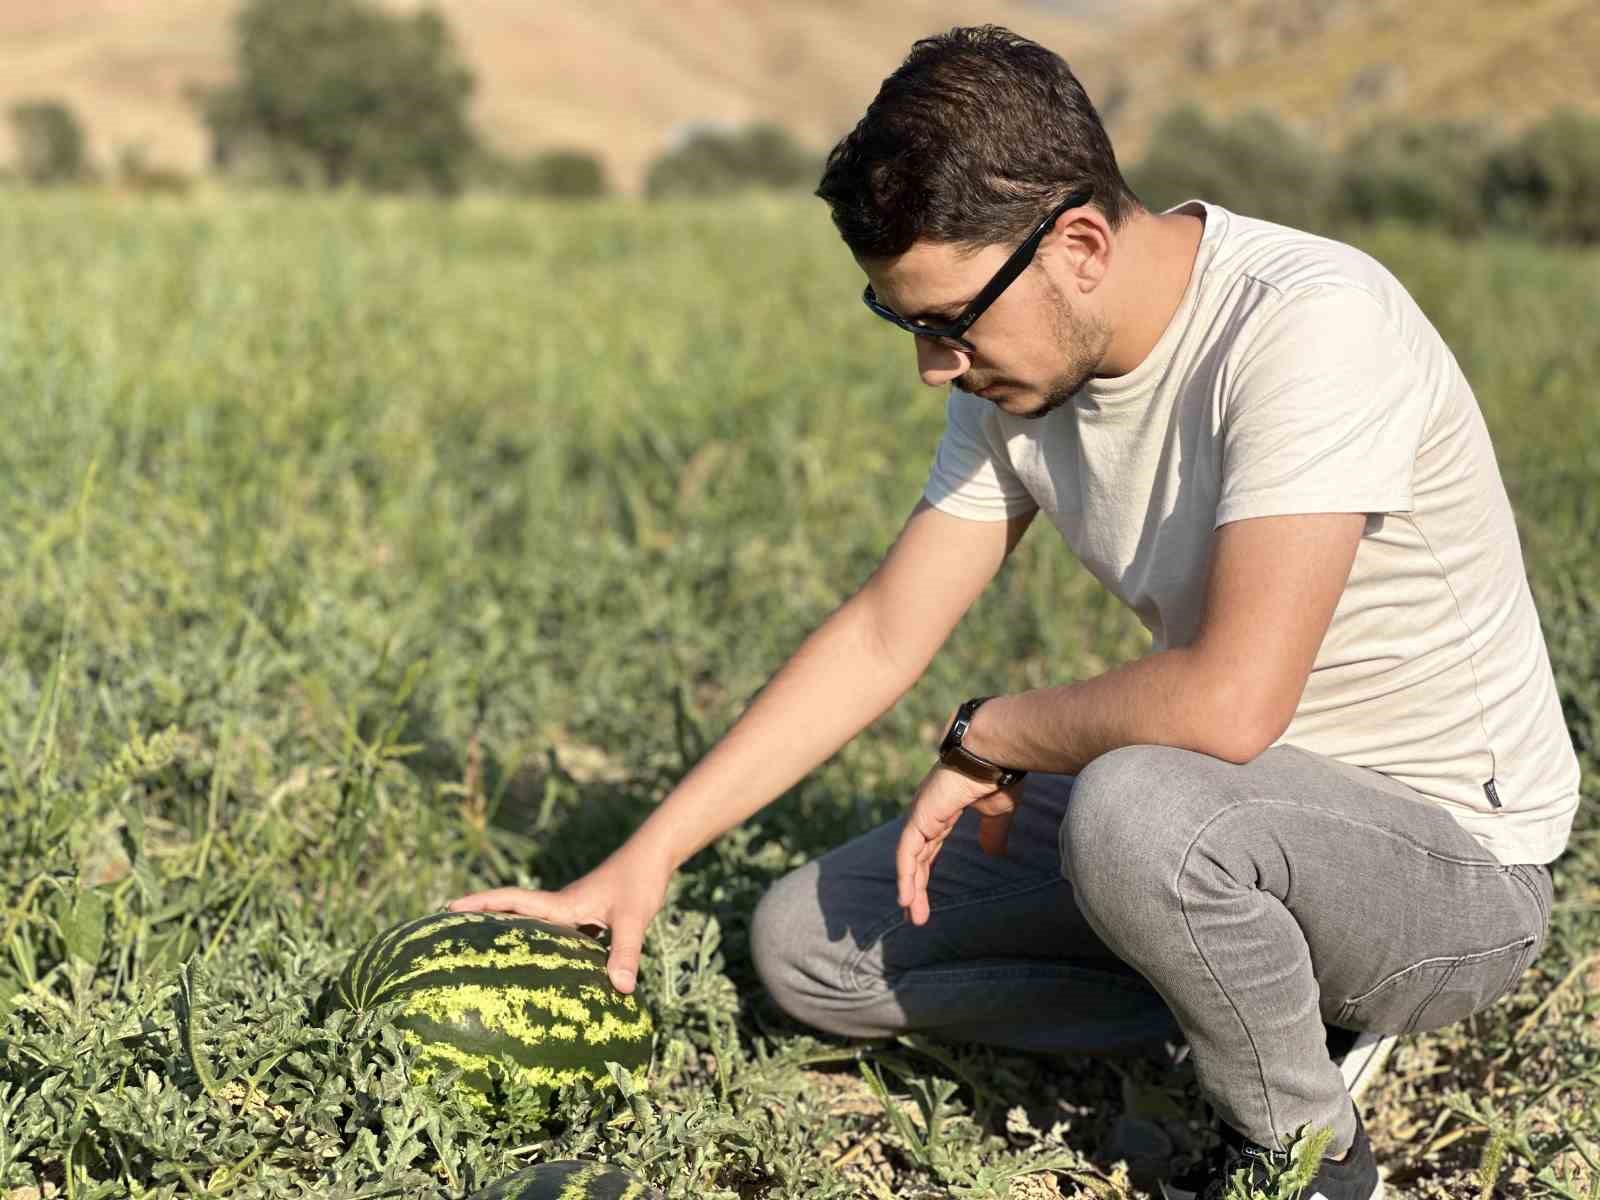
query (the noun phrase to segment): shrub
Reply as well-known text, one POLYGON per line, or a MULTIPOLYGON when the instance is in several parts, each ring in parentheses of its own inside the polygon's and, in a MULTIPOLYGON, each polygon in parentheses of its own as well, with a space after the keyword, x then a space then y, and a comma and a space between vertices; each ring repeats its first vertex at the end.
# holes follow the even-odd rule
POLYGON ((486 152, 480 159, 475 173, 479 183, 488 188, 507 191, 520 195, 570 199, 599 197, 610 191, 602 163, 594 154, 576 149, 555 149, 517 160, 486 152))
POLYGON ((238 82, 196 95, 213 140, 212 162, 225 173, 295 186, 336 186, 351 183, 378 190, 403 190, 421 186, 448 193, 458 189, 475 144, 465 109, 474 84, 470 71, 459 61, 447 26, 437 13, 391 14, 363 0, 247 0, 236 22, 238 82))
POLYGON ((648 170, 645 189, 650 198, 691 195, 706 196, 748 188, 790 189, 814 187, 821 173, 821 158, 796 142, 782 127, 769 123, 756 123, 737 130, 706 126, 694 127, 681 142, 658 158, 648 170))
POLYGON ((71 183, 85 176, 85 140, 82 127, 71 109, 61 102, 50 100, 35 100, 16 104, 9 110, 18 154, 18 172, 25 181, 36 184, 71 183))
POLYGON ((1130 184, 1145 203, 1158 211, 1192 197, 1200 197, 1241 213, 1305 229, 1322 229, 1332 217, 1332 171, 1325 153, 1305 141, 1265 111, 1250 111, 1216 123, 1195 107, 1176 109, 1160 120, 1144 157, 1129 173, 1130 184))
POLYGON ((1491 154, 1485 172, 1485 204, 1498 223, 1529 231, 1546 241, 1600 242, 1600 120, 1567 109, 1530 128, 1522 137, 1491 154))
POLYGON ((117 160, 117 178, 120 185, 130 191, 184 195, 190 191, 192 181, 188 175, 172 169, 150 164, 144 145, 135 144, 122 147, 117 160))
POLYGON ((1416 123, 1395 121, 1372 126, 1351 141, 1340 158, 1335 201, 1341 216, 1368 222, 1389 218, 1439 226, 1460 237, 1481 233, 1489 219, 1484 196, 1485 171, 1491 145, 1488 131, 1481 126, 1451 121, 1416 123))

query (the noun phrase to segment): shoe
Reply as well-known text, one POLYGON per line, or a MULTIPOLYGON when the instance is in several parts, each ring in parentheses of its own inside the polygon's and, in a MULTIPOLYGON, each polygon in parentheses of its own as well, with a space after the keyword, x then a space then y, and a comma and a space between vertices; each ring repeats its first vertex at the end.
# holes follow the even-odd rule
MULTIPOLYGON (((1226 1125, 1221 1126, 1222 1142, 1198 1168, 1161 1184, 1164 1200, 1224 1200, 1234 1173, 1245 1170, 1250 1186, 1265 1190, 1273 1168, 1283 1169, 1291 1165, 1289 1152, 1273 1151, 1250 1142, 1226 1125)), ((1322 1160, 1314 1177, 1301 1194, 1301 1200, 1382 1200, 1384 1189, 1358 1108, 1355 1139, 1344 1161, 1322 1160)))
POLYGON ((1397 1036, 1349 1030, 1326 1025, 1328 1051, 1334 1063, 1339 1067, 1347 1089, 1353 1100, 1359 1102, 1363 1094, 1381 1072, 1397 1040, 1397 1036))

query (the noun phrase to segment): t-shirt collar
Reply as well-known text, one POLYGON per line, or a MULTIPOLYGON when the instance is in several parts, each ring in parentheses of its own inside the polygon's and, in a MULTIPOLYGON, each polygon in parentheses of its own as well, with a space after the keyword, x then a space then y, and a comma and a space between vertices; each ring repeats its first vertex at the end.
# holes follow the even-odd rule
POLYGON ((1177 308, 1154 347, 1134 369, 1120 376, 1090 380, 1074 397, 1074 406, 1091 411, 1124 401, 1148 388, 1161 376, 1181 341, 1194 312, 1205 272, 1223 235, 1226 222, 1226 211, 1199 199, 1191 199, 1164 211, 1161 215, 1188 212, 1203 216, 1204 228, 1187 285, 1177 308))

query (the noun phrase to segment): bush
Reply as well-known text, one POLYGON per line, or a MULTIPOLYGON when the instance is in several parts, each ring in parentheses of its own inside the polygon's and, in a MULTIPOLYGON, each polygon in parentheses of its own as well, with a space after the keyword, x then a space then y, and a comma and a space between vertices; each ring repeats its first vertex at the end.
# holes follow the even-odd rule
POLYGON ((247 0, 236 26, 239 80, 234 84, 196 96, 213 140, 212 159, 220 170, 243 177, 296 186, 337 186, 348 183, 388 191, 425 187, 447 193, 457 190, 476 146, 465 111, 474 84, 470 71, 460 62, 443 18, 428 9, 410 16, 391 14, 363 0, 247 0))
POLYGON ((600 197, 610 191, 603 167, 596 155, 576 149, 558 149, 540 153, 521 160, 490 154, 482 155, 475 173, 478 182, 486 187, 520 195, 570 199, 600 197))
POLYGON ((1461 237, 1481 233, 1490 221, 1484 194, 1486 165, 1491 145, 1487 129, 1462 122, 1407 123, 1398 121, 1371 127, 1350 142, 1340 159, 1335 203, 1342 216, 1366 222, 1392 218, 1441 227, 1461 237))
POLYGON ((25 181, 36 184, 71 183, 85 176, 85 138, 80 124, 70 108, 58 101, 40 100, 16 104, 9 110, 18 154, 18 172, 25 181))
POLYGON ((1533 233, 1543 240, 1600 243, 1600 120, 1569 110, 1560 112, 1528 130, 1522 137, 1491 154, 1485 172, 1485 205, 1498 223, 1533 233))
POLYGON ((1160 210, 1193 197, 1203 198, 1238 212, 1304 229, 1323 229, 1332 217, 1333 172, 1325 152, 1304 141, 1265 111, 1250 111, 1216 123, 1191 105, 1172 111, 1157 125, 1144 158, 1129 173, 1129 183, 1148 206, 1160 210))
POLYGON ((749 188, 789 189, 814 187, 821 173, 822 157, 801 146, 780 126, 759 122, 740 129, 695 127, 682 142, 659 157, 648 170, 645 188, 648 197, 707 196, 749 188))

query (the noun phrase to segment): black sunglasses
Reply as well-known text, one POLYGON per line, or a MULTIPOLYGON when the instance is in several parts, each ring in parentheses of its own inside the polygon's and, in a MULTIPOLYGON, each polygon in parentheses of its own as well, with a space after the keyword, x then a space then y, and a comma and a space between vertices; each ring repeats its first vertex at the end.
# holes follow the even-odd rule
POLYGON ((1043 219, 1011 255, 973 300, 949 325, 933 326, 904 318, 878 301, 869 282, 863 293, 863 303, 876 314, 903 329, 947 347, 959 350, 972 357, 977 349, 963 336, 969 328, 1030 263, 1045 235, 1066 210, 1086 203, 1093 197, 1092 189, 1084 189, 1071 195, 1043 219))

